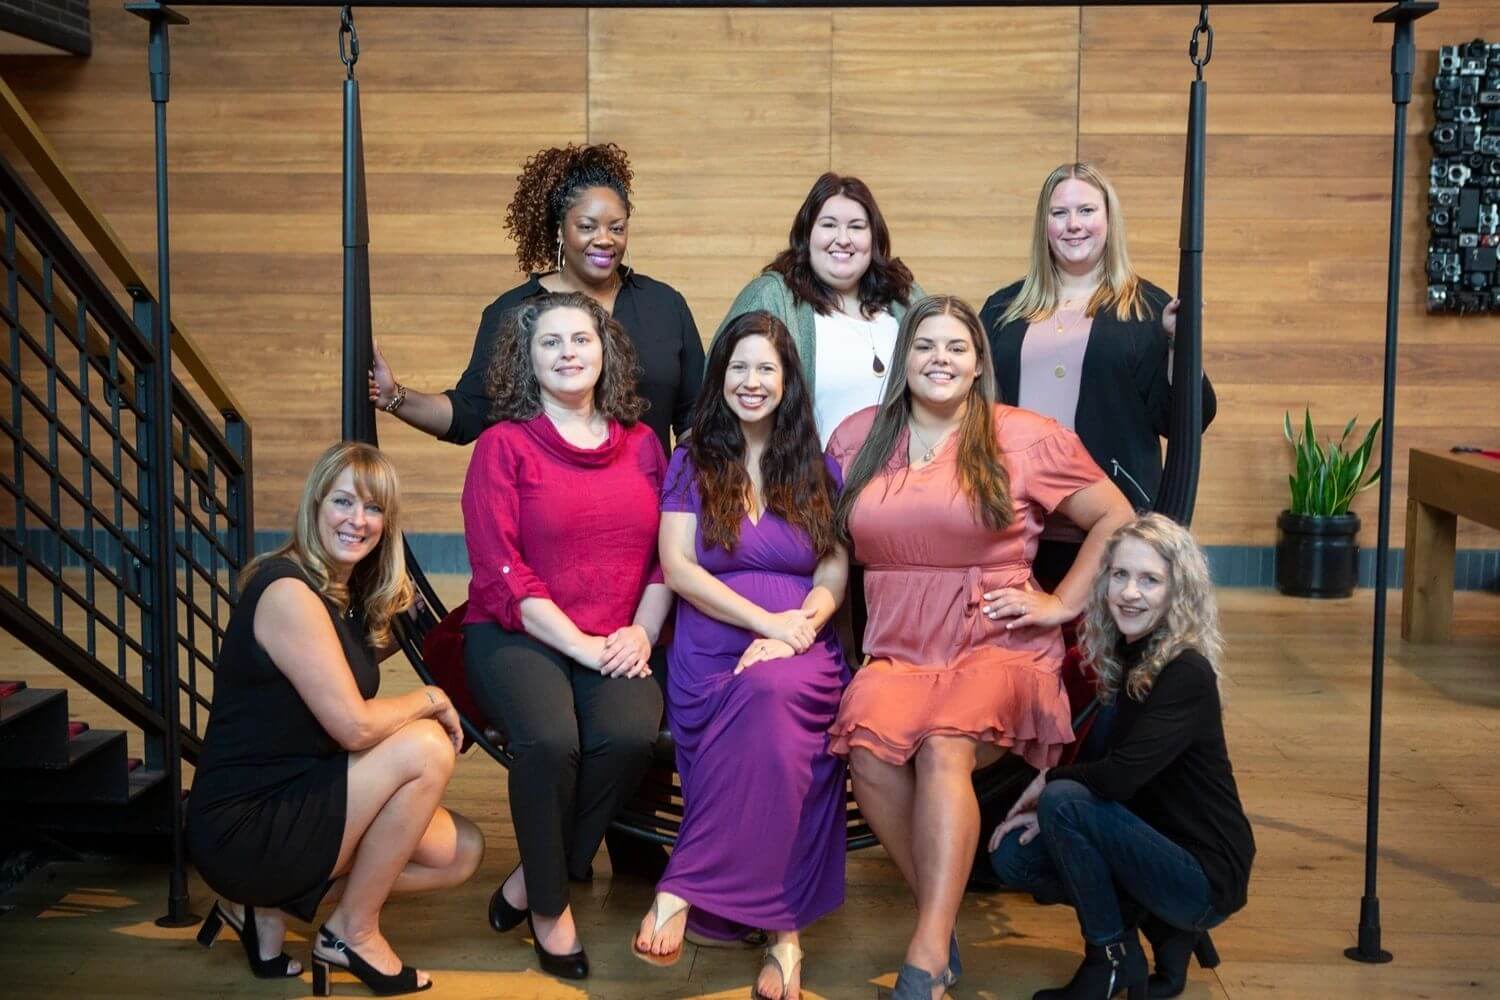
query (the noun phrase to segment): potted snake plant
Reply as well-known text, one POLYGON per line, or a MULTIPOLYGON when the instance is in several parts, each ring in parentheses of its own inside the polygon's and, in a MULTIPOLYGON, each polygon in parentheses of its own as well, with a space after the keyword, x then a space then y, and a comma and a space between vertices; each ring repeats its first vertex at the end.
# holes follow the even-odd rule
POLYGON ((1295 469, 1289 476, 1290 504, 1277 519, 1276 586, 1287 595, 1320 598, 1350 597, 1358 579, 1358 545, 1359 517, 1348 509, 1357 495, 1377 482, 1382 470, 1370 467, 1372 449, 1382 421, 1377 418, 1356 446, 1349 448, 1357 418, 1349 420, 1338 440, 1319 445, 1309 411, 1305 409, 1301 432, 1294 434, 1289 412, 1284 415, 1284 434, 1294 453, 1295 469))

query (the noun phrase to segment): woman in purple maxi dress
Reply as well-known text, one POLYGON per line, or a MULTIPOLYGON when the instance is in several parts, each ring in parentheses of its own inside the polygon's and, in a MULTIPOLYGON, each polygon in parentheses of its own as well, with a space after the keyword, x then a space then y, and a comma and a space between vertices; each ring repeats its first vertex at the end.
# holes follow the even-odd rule
POLYGON ((675 630, 668 655, 667 708, 683 790, 684 815, 673 854, 635 942, 635 953, 650 964, 669 965, 680 957, 688 907, 701 924, 763 928, 774 937, 754 995, 786 1000, 800 993, 798 931, 843 903, 845 828, 845 766, 828 751, 828 732, 850 674, 830 620, 843 596, 848 561, 830 531, 838 481, 837 465, 823 458, 793 343, 780 321, 764 312, 736 318, 711 350, 691 443, 676 449, 663 485, 661 551, 669 585, 679 594, 675 630), (704 476, 693 459, 714 456, 716 439, 740 460, 726 459, 704 476), (723 524, 734 518, 732 545, 723 545, 723 524))

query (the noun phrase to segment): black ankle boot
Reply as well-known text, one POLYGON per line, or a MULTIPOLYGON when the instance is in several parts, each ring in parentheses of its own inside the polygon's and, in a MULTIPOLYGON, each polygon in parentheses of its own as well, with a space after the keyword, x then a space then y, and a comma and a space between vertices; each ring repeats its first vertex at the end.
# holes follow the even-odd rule
POLYGON ((1152 916, 1142 923, 1141 930, 1152 946, 1154 972, 1148 980, 1148 995, 1151 1000, 1165 1000, 1179 996, 1185 989, 1189 957, 1196 955, 1202 968, 1214 968, 1218 963, 1218 957, 1209 933, 1178 929, 1152 916))
POLYGON ((1033 1000, 1108 1000, 1122 993, 1127 993, 1129 1000, 1145 1000, 1147 995, 1148 965, 1133 928, 1120 941, 1104 946, 1086 945, 1084 960, 1068 984, 1062 988, 1043 990, 1033 994, 1033 1000))

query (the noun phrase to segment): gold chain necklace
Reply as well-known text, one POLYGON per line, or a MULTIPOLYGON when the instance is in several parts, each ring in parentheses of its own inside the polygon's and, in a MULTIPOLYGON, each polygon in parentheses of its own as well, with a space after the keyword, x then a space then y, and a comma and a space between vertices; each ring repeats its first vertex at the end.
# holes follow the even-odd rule
POLYGON ((938 448, 954 428, 946 429, 939 437, 937 442, 930 445, 923 436, 918 433, 915 424, 909 420, 908 429, 911 436, 925 449, 919 459, 923 464, 932 462, 938 448))
MULTIPOLYGON (((1060 340, 1065 331, 1061 316, 1063 309, 1069 307, 1074 300, 1060 300, 1053 314, 1055 331, 1060 340)), ((1063 347, 1060 342, 1057 346, 1059 359, 1053 369, 1054 376, 1058 379, 1064 379, 1067 374, 1067 369, 1060 359, 1063 347)))

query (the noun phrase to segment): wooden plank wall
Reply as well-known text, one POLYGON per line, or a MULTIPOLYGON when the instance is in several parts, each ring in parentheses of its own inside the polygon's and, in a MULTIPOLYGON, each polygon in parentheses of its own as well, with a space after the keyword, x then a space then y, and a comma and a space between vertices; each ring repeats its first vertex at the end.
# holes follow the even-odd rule
MULTIPOLYGON (((980 299, 1024 268, 1035 189, 1052 165, 1082 155, 1117 179, 1139 268, 1168 287, 1174 281, 1192 9, 1061 9, 1034 10, 585 12, 581 11, 358 11, 377 335, 401 380, 429 390, 448 386, 467 360, 479 310, 518 277, 501 222, 521 161, 538 147, 569 141, 620 141, 638 168, 632 262, 684 291, 706 336, 737 289, 776 252, 810 179, 828 167, 865 176, 881 199, 901 254, 925 286, 980 299)), ((1326 427, 1379 413, 1389 170, 1388 28, 1369 23, 1378 6, 1218 8, 1210 87, 1206 356, 1222 402, 1208 441, 1197 529, 1208 544, 1269 545, 1284 497, 1287 451, 1278 434, 1282 411, 1309 404, 1326 427)), ((200 9, 173 36, 173 98, 170 107, 175 313, 230 376, 255 430, 259 526, 284 525, 312 456, 338 432, 340 86, 336 11, 200 9)), ((1406 447, 1500 442, 1500 320, 1428 319, 1421 310, 1431 79, 1438 45, 1481 35, 1500 42, 1500 8, 1489 0, 1443 0, 1441 12, 1419 23, 1418 96, 1411 113, 1393 538, 1400 544, 1406 447)), ((149 270, 154 249, 151 134, 143 24, 110 4, 96 10, 93 58, 10 57, 0 70, 149 270)), ((411 499, 409 531, 456 531, 466 451, 438 445, 382 417, 382 437, 404 471, 411 499)), ((1500 533, 1464 525, 1461 546, 1496 547, 1500 533)), ((1374 492, 1359 502, 1373 543, 1374 492)))

